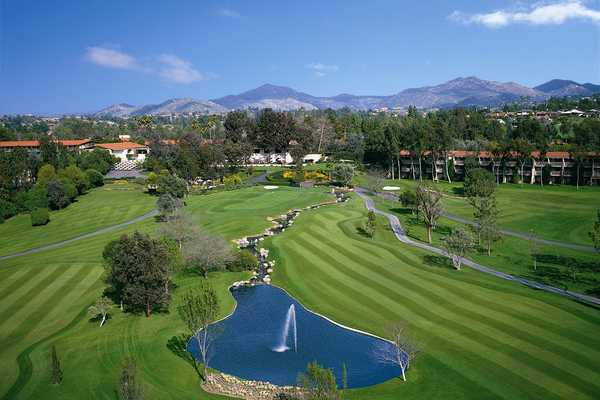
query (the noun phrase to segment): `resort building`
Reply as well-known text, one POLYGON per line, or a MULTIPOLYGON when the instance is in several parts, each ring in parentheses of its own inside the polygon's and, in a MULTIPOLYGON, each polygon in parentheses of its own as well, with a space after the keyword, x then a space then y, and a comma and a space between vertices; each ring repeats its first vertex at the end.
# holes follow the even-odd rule
POLYGON ((433 159, 428 151, 421 155, 420 164, 418 155, 402 149, 399 155, 397 167, 401 178, 418 179, 419 175, 419 165, 423 170, 423 176, 435 180, 446 179, 446 170, 458 180, 464 179, 465 165, 469 161, 492 172, 499 182, 507 182, 540 183, 543 176, 545 181, 551 184, 574 184, 579 176, 579 182, 591 185, 600 184, 600 153, 587 153, 575 159, 569 152, 561 151, 550 151, 541 156, 539 151, 535 151, 525 156, 514 153, 494 153, 487 151, 476 152, 472 151, 457 150, 449 151, 445 156, 441 155, 433 159))
MULTIPOLYGON (((40 144, 40 140, 18 140, 14 141, 0 141, 0 150, 9 151, 14 149, 21 148, 31 151, 39 151, 40 144)), ((93 148, 94 144, 88 139, 78 139, 74 140, 57 140, 52 142, 63 146, 70 150, 75 150, 79 151, 93 148)))
POLYGON ((96 147, 107 150, 114 156, 121 160, 113 167, 117 170, 129 170, 137 168, 142 163, 145 161, 146 156, 149 152, 149 147, 144 144, 140 144, 132 142, 120 142, 118 143, 105 143, 97 144, 96 147))

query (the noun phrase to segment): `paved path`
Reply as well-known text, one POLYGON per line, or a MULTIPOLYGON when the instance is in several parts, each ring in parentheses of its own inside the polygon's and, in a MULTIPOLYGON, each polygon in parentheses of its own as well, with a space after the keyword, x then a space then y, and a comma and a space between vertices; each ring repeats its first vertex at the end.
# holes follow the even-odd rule
POLYGON ((259 184, 265 181, 266 181, 267 173, 265 173, 263 174, 251 177, 247 180, 250 185, 254 185, 259 184))
MULTIPOLYGON (((506 229, 500 229, 500 232, 505 235, 514 237, 525 240, 533 240, 538 243, 546 245, 561 247, 583 252, 594 253, 597 251, 593 246, 576 244, 567 242, 546 239, 534 236, 533 238, 526 234, 519 232, 506 229)), ((474 226, 476 223, 472 220, 449 213, 443 211, 442 216, 450 220, 463 224, 474 226)), ((384 198, 397 201, 398 199, 397 195, 390 193, 378 193, 377 195, 384 198)))
MULTIPOLYGON (((588 303, 600 306, 600 299, 595 297, 565 290, 518 277, 495 270, 465 258, 463 258, 463 264, 479 271, 507 280, 517 282, 532 288, 554 293, 588 303)), ((439 255, 445 257, 449 257, 446 251, 428 244, 412 240, 406 234, 398 218, 394 215, 390 213, 382 211, 376 208, 372 199, 366 194, 366 190, 357 187, 356 193, 364 200, 366 208, 373 211, 377 214, 384 216, 388 219, 393 232, 398 240, 410 246, 422 249, 439 255)))
POLYGON ((58 248, 64 246, 73 242, 88 238, 116 230, 129 225, 139 222, 158 215, 158 211, 156 209, 133 219, 114 225, 110 226, 88 233, 77 236, 73 238, 58 242, 30 249, 20 252, 2 256, 0 256, 0 260, 4 260, 26 255, 37 253, 47 250, 58 248))

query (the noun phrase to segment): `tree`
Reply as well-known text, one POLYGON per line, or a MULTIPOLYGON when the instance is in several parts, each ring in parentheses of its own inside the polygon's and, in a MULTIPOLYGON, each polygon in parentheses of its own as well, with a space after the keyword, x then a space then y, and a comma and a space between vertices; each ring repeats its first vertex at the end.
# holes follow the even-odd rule
POLYGON ((114 304, 108 297, 102 297, 97 299, 93 305, 88 308, 88 313, 92 319, 100 319, 100 327, 102 327, 106 320, 114 304))
POLYGON ((347 368, 345 363, 342 363, 342 381, 343 389, 346 390, 348 389, 348 375, 347 368))
POLYGON ((119 398, 121 400, 141 400, 144 398, 143 393, 143 389, 137 378, 137 369, 135 359, 127 357, 124 361, 120 377, 118 390, 119 398))
POLYGON ((417 199, 415 191, 409 190, 411 189, 405 189, 398 197, 398 199, 403 207, 410 209, 413 214, 417 211, 417 199))
POLYGON ((597 212, 597 219, 594 223, 592 229, 589 233, 589 235, 591 239, 596 250, 600 252, 600 208, 597 212))
POLYGON ((470 199, 478 197, 489 197, 496 191, 496 184, 493 175, 487 170, 480 168, 475 168, 473 169, 469 169, 466 174, 464 184, 464 194, 470 199))
POLYGON ((343 186, 348 186, 352 181, 354 174, 354 169, 351 165, 345 164, 339 164, 335 166, 332 172, 332 177, 334 181, 343 186))
POLYGON ((400 368, 403 381, 406 381, 406 373, 411 363, 419 354, 422 350, 422 345, 415 340, 410 333, 406 323, 400 322, 388 328, 388 336, 392 344, 387 343, 383 344, 376 350, 375 355, 380 362, 394 365, 400 368))
POLYGON ((299 386, 302 387, 306 394, 305 398, 309 400, 339 400, 341 395, 337 387, 335 377, 332 370, 322 367, 315 361, 308 363, 305 372, 300 375, 298 381, 299 386))
POLYGON ((370 169, 366 175, 366 180, 365 187, 372 193, 376 193, 381 190, 385 179, 385 174, 383 170, 377 169, 370 169))
POLYGON ((533 229, 531 229, 527 235, 527 239, 529 247, 529 251, 532 262, 533 270, 537 272, 537 257, 539 249, 539 245, 533 229))
POLYGON ((199 230, 196 224, 192 220, 192 215, 180 208, 175 210, 166 223, 160 225, 158 231, 159 235, 166 237, 176 242, 180 250, 182 250, 184 244, 195 236, 199 234, 199 230))
POLYGON ((370 210, 367 215, 367 221, 365 227, 365 231, 369 237, 373 237, 375 233, 376 227, 376 216, 374 212, 375 211, 370 210))
POLYGON ((98 171, 94 169, 86 169, 85 173, 89 182, 92 187, 99 187, 104 185, 104 178, 102 174, 98 171))
MULTIPOLYGON (((209 325, 217 318, 219 311, 219 303, 216 293, 208 281, 202 280, 198 288, 190 291, 184 295, 181 304, 178 308, 179 315, 187 327, 193 340, 195 340, 202 359, 203 369, 202 377, 206 381, 206 373, 212 354, 212 347, 217 331, 209 325)), ((194 356, 193 360, 196 371, 199 372, 196 359, 194 356)))
POLYGON ((45 185, 50 181, 56 178, 57 177, 56 172, 56 171, 53 165, 47 164, 43 164, 38 171, 37 177, 37 181, 36 182, 42 185, 45 185))
POLYGON ((37 183, 29 190, 28 190, 25 196, 24 204, 25 208, 31 211, 37 208, 47 208, 49 205, 48 198, 48 194, 46 186, 37 183))
POLYGON ((180 199, 184 197, 188 192, 187 184, 184 180, 180 178, 170 174, 161 174, 157 179, 157 191, 161 194, 168 194, 172 196, 180 199))
POLYGON ((71 202, 70 195, 67 191, 67 189, 63 182, 55 178, 54 178, 47 182, 46 187, 48 199, 49 206, 53 209, 61 209, 67 206, 71 202))
POLYGON ((168 251, 162 242, 151 238, 147 235, 136 231, 131 235, 124 235, 116 241, 110 242, 106 245, 103 254, 108 270, 107 281, 116 297, 133 311, 142 310, 148 318, 154 309, 160 309, 165 307, 170 299, 169 294, 163 289, 168 285, 170 268, 168 251))
POLYGON ((470 198, 470 202, 473 207, 474 213, 473 211, 475 223, 474 228, 477 234, 477 242, 480 246, 484 240, 487 248, 488 254, 490 256, 492 243, 500 239, 500 233, 497 224, 498 211, 496 199, 494 195, 491 195, 487 197, 476 197, 470 198))
POLYGON ((473 246, 473 240, 467 231, 462 228, 458 228, 453 230, 451 234, 445 237, 443 240, 444 247, 456 270, 460 270, 462 263, 464 257, 473 246))
POLYGON ((197 230, 193 237, 183 243, 182 255, 187 264, 198 269, 202 276, 207 277, 208 272, 216 270, 224 270, 226 266, 235 260, 235 256, 231 247, 228 242, 221 238, 200 230, 197 230))
POLYGON ((51 383, 57 385, 61 383, 63 378, 63 374, 59 357, 58 357, 55 345, 53 345, 51 351, 51 383))
POLYGON ((427 184, 418 184, 416 191, 417 207, 422 217, 427 229, 428 237, 428 242, 432 244, 432 231, 437 224, 437 222, 443 211, 441 204, 442 194, 427 184))
POLYGON ((254 128, 254 121, 249 117, 247 112, 243 110, 229 112, 226 117, 224 123, 225 135, 228 140, 234 143, 245 141, 254 128))
POLYGON ((177 210, 183 206, 182 201, 178 198, 174 197, 167 193, 160 195, 157 201, 157 208, 160 214, 163 221, 167 220, 172 217, 177 210))
POLYGON ((77 190, 77 194, 83 194, 88 189, 90 185, 89 180, 86 174, 78 167, 74 165, 70 165, 65 168, 59 171, 58 175, 61 179, 66 180, 73 184, 77 190))

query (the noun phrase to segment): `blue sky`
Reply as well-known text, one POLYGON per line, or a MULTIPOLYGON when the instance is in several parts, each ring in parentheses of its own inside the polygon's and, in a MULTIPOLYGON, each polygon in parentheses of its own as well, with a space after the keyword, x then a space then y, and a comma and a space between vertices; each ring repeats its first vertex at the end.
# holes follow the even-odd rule
POLYGON ((477 76, 483 79, 511 81, 533 86, 554 78, 600 83, 600 0, 559 0, 550 2, 512 1, 384 1, 199 1, 98 1, 0 0, 0 113, 65 113, 94 111, 113 103, 148 104, 175 97, 214 98, 251 89, 264 83, 289 86, 314 95, 357 94, 392 94, 406 88, 437 84, 461 76, 477 76))

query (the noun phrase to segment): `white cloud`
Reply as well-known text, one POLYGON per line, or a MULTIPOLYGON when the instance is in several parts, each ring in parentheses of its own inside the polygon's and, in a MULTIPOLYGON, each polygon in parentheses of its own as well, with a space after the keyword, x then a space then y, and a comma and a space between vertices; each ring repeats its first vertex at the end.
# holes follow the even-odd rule
POLYGON ((95 64, 106 67, 118 69, 126 69, 131 70, 139 68, 136 61, 132 56, 116 50, 100 47, 87 47, 84 57, 89 61, 95 64))
POLYGON ((224 8, 220 9, 217 12, 218 15, 224 17, 232 18, 236 19, 241 17, 241 14, 235 10, 224 8))
POLYGON ((172 54, 163 54, 149 62, 141 64, 133 57, 123 52, 108 48, 95 46, 87 48, 84 57, 87 61, 104 67, 116 69, 130 70, 159 76, 169 81, 183 84, 187 84, 202 80, 216 77, 216 74, 204 74, 193 67, 192 63, 172 54))
POLYGON ((587 21, 600 24, 600 10, 596 10, 589 8, 580 0, 568 0, 551 3, 537 3, 525 10, 514 11, 504 10, 499 10, 488 13, 478 14, 466 14, 459 11, 455 11, 448 17, 452 20, 468 24, 479 24, 491 28, 500 28, 515 23, 522 23, 534 25, 559 25, 571 20, 587 21))
POLYGON ((168 54, 164 54, 159 57, 159 61, 162 65, 158 70, 158 74, 164 78, 173 82, 186 84, 205 79, 204 75, 194 68, 191 63, 176 56, 168 54))
POLYGON ((327 73, 331 72, 335 72, 339 70, 339 67, 336 65, 328 65, 320 63, 312 63, 304 65, 306 68, 312 70, 317 77, 323 77, 327 75, 327 73))

